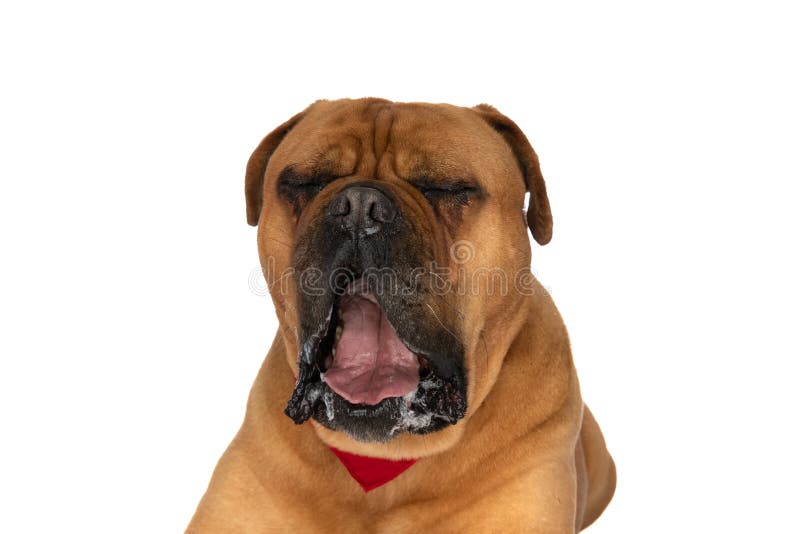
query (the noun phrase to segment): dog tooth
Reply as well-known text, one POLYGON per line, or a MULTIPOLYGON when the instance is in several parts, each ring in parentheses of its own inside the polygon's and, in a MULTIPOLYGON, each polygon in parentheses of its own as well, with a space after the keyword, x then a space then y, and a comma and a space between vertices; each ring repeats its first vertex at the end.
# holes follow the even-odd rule
POLYGON ((336 327, 335 336, 336 340, 338 340, 341 336, 343 330, 342 326, 338 326, 336 327))

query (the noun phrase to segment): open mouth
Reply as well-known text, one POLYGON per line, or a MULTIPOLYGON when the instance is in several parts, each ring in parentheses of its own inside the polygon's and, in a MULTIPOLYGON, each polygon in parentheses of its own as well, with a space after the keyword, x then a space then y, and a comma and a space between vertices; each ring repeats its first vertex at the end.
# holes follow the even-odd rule
POLYGON ((385 441, 404 431, 419 434, 431 432, 457 422, 466 412, 465 387, 463 375, 451 373, 437 373, 434 356, 412 349, 390 322, 389 317, 365 279, 352 281, 334 300, 324 325, 304 342, 299 364, 299 377, 285 413, 299 424, 311 417, 324 426, 336 430, 342 430, 361 441, 385 441))
POLYGON ((324 357, 322 379, 332 390, 352 404, 376 405, 384 399, 394 397, 404 397, 416 391, 421 380, 429 374, 430 367, 426 359, 412 352, 400 338, 364 281, 359 280, 349 285, 345 294, 339 298, 333 323, 334 340, 330 354, 324 357))

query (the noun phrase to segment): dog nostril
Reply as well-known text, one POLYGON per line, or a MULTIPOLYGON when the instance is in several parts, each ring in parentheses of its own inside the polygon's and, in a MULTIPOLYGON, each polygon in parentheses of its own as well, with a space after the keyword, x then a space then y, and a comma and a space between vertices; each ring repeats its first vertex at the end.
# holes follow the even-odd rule
MULTIPOLYGON (((385 223, 389 223, 393 221, 396 215, 396 210, 392 204, 386 199, 388 201, 381 201, 381 199, 377 199, 373 201, 369 214, 374 221, 385 223)), ((383 196, 384 200, 387 197, 383 196)))
POLYGON ((350 212, 351 208, 349 200, 347 195, 343 195, 339 194, 330 203, 328 207, 328 211, 329 215, 334 216, 345 216, 350 212))

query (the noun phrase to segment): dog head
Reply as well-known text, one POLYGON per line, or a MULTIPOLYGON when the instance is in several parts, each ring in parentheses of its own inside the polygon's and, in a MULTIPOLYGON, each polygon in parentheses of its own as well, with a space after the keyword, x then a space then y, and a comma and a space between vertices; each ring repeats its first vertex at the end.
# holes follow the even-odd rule
POLYGON ((329 444, 362 453, 384 456, 419 456, 443 450, 457 441, 468 419, 490 391, 514 334, 528 308, 523 288, 532 286, 527 228, 541 245, 551 240, 552 218, 537 156, 518 126, 487 104, 472 108, 363 99, 317 102, 270 133, 258 146, 246 166, 247 222, 257 226, 260 259, 279 318, 290 366, 297 380, 285 411, 297 424, 313 418, 318 435, 329 444), (526 217, 523 204, 526 190, 531 194, 526 217))

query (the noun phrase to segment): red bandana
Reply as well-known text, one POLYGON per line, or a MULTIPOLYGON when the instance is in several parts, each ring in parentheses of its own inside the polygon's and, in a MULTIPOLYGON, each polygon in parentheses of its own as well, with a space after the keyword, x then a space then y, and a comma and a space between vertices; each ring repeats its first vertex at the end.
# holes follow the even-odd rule
POLYGON ((398 460, 392 460, 358 455, 339 450, 333 447, 329 447, 338 458, 351 475, 366 493, 389 482, 398 476, 416 462, 416 459, 398 460))

